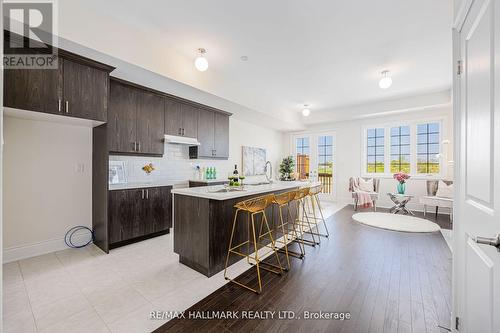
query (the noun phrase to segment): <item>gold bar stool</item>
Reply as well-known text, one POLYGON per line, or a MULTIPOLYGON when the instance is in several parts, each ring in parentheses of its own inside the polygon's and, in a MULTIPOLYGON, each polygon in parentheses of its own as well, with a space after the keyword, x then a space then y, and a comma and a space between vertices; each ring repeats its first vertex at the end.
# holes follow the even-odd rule
POLYGON ((317 233, 315 233, 318 237, 322 236, 328 238, 329 236, 329 231, 326 224, 322 210, 319 198, 319 194, 322 190, 322 185, 318 185, 313 187, 310 187, 308 195, 310 200, 313 215, 308 217, 315 221, 317 233), (316 221, 322 221, 326 234, 319 233, 319 227, 316 221), (318 211, 319 217, 317 214, 318 211))
POLYGON ((246 200, 238 203, 234 207, 236 210, 234 217, 232 229, 224 272, 224 278, 238 285, 256 293, 260 294, 262 290, 262 285, 260 269, 266 270, 276 274, 281 275, 283 271, 272 234, 271 230, 268 223, 265 211, 273 202, 274 196, 273 194, 246 200), (258 279, 259 289, 252 288, 227 276, 227 271, 230 254, 235 254, 247 258, 247 262, 256 267, 258 279), (248 234, 248 240, 242 243, 233 246, 233 239, 239 211, 248 214, 246 219, 248 234), (262 257, 274 252, 278 265, 273 264, 261 261, 262 257), (257 242, 255 223, 255 216, 261 214, 261 226, 257 242), (272 249, 263 255, 259 255, 259 247, 264 247, 272 249), (260 241, 264 236, 269 236, 270 240, 270 244, 261 244, 260 241), (247 245, 247 253, 243 253, 239 251, 240 247, 247 245), (250 245, 253 243, 254 253, 253 257, 250 253, 250 245), (264 223, 267 230, 263 235, 262 231, 264 223), (255 263, 251 262, 253 259, 255 263))
POLYGON ((297 240, 303 244, 307 245, 314 246, 319 244, 319 238, 317 242, 316 240, 315 233, 314 233, 312 224, 307 213, 306 201, 309 195, 310 188, 306 187, 300 189, 296 191, 296 195, 294 199, 297 201, 296 218, 296 224, 300 227, 301 233, 301 237, 297 240), (310 235, 312 240, 308 240, 304 238, 306 233, 310 235), (304 227, 308 228, 306 231, 304 227))
POLYGON ((273 202, 277 207, 279 214, 279 225, 276 227, 281 228, 282 235, 282 239, 276 239, 275 242, 276 244, 283 245, 283 248, 278 250, 280 252, 284 252, 286 256, 287 262, 287 269, 290 270, 290 264, 289 255, 301 259, 304 257, 303 243, 299 243, 300 253, 289 250, 288 246, 292 240, 299 239, 299 235, 297 231, 297 227, 296 220, 292 217, 290 209, 290 203, 294 201, 297 194, 296 190, 274 195, 273 202), (286 208, 286 222, 283 216, 283 209, 286 208), (291 230, 289 227, 289 221, 291 221, 291 230), (291 240, 289 237, 291 232, 291 240))

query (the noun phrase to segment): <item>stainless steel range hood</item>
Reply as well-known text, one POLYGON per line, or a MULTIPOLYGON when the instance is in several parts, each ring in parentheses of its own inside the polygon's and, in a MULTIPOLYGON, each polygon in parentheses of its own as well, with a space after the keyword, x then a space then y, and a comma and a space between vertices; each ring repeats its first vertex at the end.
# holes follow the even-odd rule
POLYGON ((165 143, 176 144, 181 144, 191 146, 199 146, 200 144, 196 138, 185 137, 181 136, 167 135, 164 136, 164 141, 165 143))

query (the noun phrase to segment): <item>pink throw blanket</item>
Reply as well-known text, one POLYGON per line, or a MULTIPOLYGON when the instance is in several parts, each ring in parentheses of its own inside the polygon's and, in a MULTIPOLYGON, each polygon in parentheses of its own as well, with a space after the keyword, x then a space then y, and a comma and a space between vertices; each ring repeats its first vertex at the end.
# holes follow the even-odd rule
POLYGON ((354 190, 357 194, 358 200, 358 205, 362 207, 363 208, 369 208, 373 207, 373 201, 371 197, 370 192, 363 191, 359 189, 358 185, 358 181, 354 181, 354 190))

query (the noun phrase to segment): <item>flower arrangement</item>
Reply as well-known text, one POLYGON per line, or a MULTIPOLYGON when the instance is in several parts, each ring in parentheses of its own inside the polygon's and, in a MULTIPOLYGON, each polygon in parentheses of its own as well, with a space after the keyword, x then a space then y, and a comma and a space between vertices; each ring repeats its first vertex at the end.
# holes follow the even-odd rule
POLYGON ((407 181, 410 177, 409 175, 403 172, 398 172, 393 175, 393 178, 397 180, 398 181, 397 190, 399 194, 405 194, 405 187, 406 179, 407 181))
POLYGON ((403 172, 398 172, 393 175, 393 178, 396 179, 399 183, 404 184, 410 177, 411 176, 403 172))

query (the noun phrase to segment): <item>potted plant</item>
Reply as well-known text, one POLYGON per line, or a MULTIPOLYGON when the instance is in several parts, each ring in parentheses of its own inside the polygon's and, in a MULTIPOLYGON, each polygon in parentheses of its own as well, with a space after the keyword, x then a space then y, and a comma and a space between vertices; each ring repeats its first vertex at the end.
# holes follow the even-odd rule
POLYGON ((393 175, 393 178, 397 180, 398 182, 397 188, 397 192, 400 194, 405 194, 405 186, 406 180, 407 180, 411 177, 406 173, 402 172, 398 172, 393 175))
POLYGON ((294 156, 290 156, 283 158, 283 159, 279 167, 280 176, 280 180, 285 181, 291 181, 295 180, 294 175, 294 171, 295 163, 293 157, 294 156))

